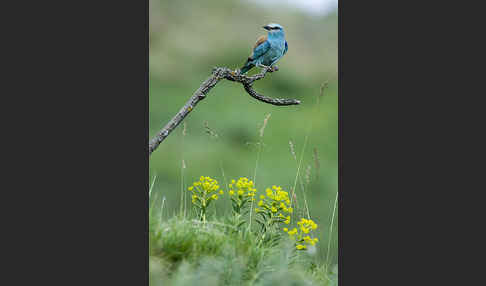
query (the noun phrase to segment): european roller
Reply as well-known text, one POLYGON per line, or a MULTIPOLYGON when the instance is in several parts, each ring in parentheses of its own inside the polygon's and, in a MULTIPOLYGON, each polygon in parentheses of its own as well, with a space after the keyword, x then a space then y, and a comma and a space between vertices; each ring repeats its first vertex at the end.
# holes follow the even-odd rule
POLYGON ((262 27, 268 31, 268 35, 260 36, 257 40, 253 48, 252 54, 248 58, 245 64, 240 71, 243 74, 247 72, 255 66, 262 67, 271 67, 286 53, 288 49, 288 45, 285 39, 285 34, 282 26, 278 24, 272 23, 262 27))

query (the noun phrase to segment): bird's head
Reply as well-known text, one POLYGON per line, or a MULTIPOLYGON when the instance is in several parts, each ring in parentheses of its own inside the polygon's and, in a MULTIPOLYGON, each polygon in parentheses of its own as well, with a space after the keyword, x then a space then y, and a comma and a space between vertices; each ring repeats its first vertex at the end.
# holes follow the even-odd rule
POLYGON ((269 36, 284 35, 283 27, 280 25, 275 23, 271 23, 262 27, 268 31, 269 36))

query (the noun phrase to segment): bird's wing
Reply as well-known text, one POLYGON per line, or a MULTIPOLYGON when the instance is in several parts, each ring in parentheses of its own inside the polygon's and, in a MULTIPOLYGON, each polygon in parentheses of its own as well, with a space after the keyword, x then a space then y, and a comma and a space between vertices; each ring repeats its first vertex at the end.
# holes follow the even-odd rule
POLYGON ((267 35, 263 35, 259 37, 253 47, 253 50, 255 50, 255 48, 256 48, 261 44, 267 40, 267 35))
POLYGON ((283 54, 284 55, 285 55, 288 49, 288 45, 286 40, 285 42, 285 48, 283 54))
POLYGON ((264 36, 260 36, 257 40, 253 48, 253 52, 251 56, 252 59, 258 58, 259 57, 266 53, 269 50, 270 46, 270 45, 267 40, 267 36, 265 34, 264 36))

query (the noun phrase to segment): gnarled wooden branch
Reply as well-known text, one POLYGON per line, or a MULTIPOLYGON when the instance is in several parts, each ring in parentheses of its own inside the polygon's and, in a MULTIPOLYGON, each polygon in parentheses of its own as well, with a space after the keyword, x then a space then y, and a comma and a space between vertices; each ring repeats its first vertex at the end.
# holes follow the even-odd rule
POLYGON ((164 127, 149 143, 149 156, 160 144, 182 121, 195 107, 199 101, 203 100, 208 92, 222 79, 226 79, 232 81, 241 83, 248 94, 258 100, 269 104, 281 106, 296 105, 302 103, 298 100, 292 99, 283 99, 266 97, 256 92, 252 87, 254 81, 264 78, 267 72, 272 72, 278 70, 275 66, 274 70, 270 68, 265 68, 258 74, 251 76, 240 74, 225 67, 218 67, 214 68, 211 76, 203 82, 193 95, 179 111, 164 127))

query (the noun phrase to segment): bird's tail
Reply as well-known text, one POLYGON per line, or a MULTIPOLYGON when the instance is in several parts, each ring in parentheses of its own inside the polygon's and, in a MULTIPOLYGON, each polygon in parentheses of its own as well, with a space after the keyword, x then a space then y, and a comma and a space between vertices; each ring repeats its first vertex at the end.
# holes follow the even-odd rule
POLYGON ((255 66, 254 64, 250 63, 250 61, 247 61, 244 66, 240 69, 241 74, 244 74, 249 71, 249 70, 255 66))

